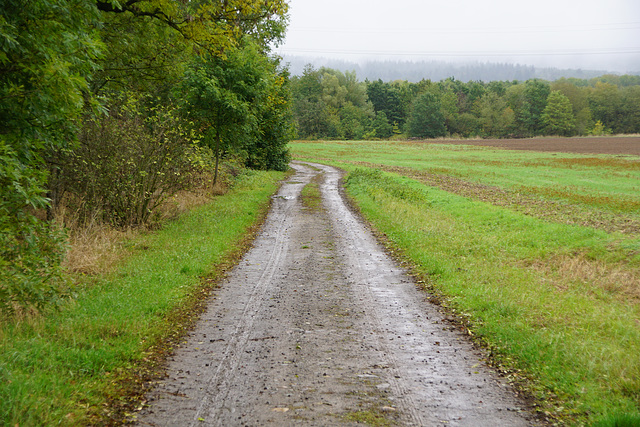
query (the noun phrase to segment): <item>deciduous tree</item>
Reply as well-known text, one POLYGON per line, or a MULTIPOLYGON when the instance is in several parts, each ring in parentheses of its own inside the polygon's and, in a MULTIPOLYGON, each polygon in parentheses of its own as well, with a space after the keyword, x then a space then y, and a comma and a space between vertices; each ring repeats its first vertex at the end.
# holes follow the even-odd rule
POLYGON ((558 91, 553 91, 548 95, 547 105, 543 111, 541 119, 547 134, 565 136, 571 136, 575 129, 575 119, 571 104, 568 98, 558 91))
POLYGON ((417 97, 414 103, 407 123, 408 133, 410 137, 425 138, 434 138, 446 135, 445 120, 440 103, 435 94, 429 92, 425 92, 417 97))

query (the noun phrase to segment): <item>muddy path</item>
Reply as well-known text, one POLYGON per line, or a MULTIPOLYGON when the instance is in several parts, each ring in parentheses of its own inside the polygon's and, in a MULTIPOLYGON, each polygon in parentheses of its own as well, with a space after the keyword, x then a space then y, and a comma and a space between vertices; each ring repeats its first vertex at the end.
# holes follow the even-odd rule
POLYGON ((170 360, 166 379, 158 384, 148 399, 150 404, 138 416, 139 425, 166 426, 286 426, 381 425, 422 426, 535 426, 535 420, 506 384, 480 361, 479 354, 463 335, 451 328, 407 275, 390 260, 368 230, 346 206, 339 191, 339 171, 326 166, 295 163, 296 174, 281 187, 263 229, 251 249, 216 292, 200 322, 170 360), (318 209, 304 208, 299 193, 314 178, 320 185, 322 204, 318 209))

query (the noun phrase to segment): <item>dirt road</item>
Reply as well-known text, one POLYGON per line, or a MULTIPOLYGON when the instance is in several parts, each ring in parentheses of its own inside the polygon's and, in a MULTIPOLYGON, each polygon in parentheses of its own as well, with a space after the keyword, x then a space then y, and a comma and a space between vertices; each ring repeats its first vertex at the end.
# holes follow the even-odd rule
POLYGON ((479 359, 479 355, 460 333, 453 331, 413 282, 387 256, 367 229, 346 206, 338 190, 339 172, 331 167, 296 163, 296 174, 280 188, 264 228, 253 247, 222 285, 196 329, 171 360, 166 381, 159 384, 149 398, 150 404, 139 416, 139 425, 168 426, 279 426, 390 425, 413 426, 527 426, 536 424, 512 392, 479 359), (323 203, 320 209, 303 208, 299 196, 302 189, 316 174, 322 174, 321 189, 323 203))

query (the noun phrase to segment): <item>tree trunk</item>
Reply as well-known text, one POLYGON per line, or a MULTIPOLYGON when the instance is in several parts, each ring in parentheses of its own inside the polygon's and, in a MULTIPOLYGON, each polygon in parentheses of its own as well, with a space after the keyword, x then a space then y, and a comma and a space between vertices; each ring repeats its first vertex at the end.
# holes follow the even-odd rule
POLYGON ((216 138, 215 147, 215 154, 216 158, 214 174, 213 186, 215 186, 217 182, 218 177, 218 173, 220 156, 220 147, 221 143, 219 130, 216 130, 216 135, 215 140, 216 138))

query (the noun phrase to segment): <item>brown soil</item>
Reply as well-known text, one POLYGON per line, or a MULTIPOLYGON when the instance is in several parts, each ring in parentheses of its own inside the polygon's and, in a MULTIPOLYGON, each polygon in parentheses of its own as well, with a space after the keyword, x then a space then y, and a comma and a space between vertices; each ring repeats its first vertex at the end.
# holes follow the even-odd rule
POLYGON ((548 152, 558 152, 592 154, 631 155, 640 156, 640 136, 617 136, 613 137, 586 137, 564 138, 541 138, 519 139, 497 139, 475 140, 437 140, 425 141, 425 143, 452 144, 459 144, 479 146, 485 146, 517 150, 522 150, 548 152))
MULTIPOLYGON (((167 369, 167 378, 158 384, 148 398, 151 405, 138 414, 139 425, 168 426, 277 426, 392 425, 415 426, 535 426, 535 418, 511 388, 481 361, 481 355, 458 328, 452 326, 403 270, 393 263, 359 219, 347 208, 339 190, 340 172, 328 166, 295 164, 296 174, 280 188, 263 229, 251 249, 217 291, 197 327, 174 354, 167 369), (318 205, 301 200, 300 193, 315 177, 322 199, 318 205)), ((313 190, 304 197, 313 197, 313 190)))

